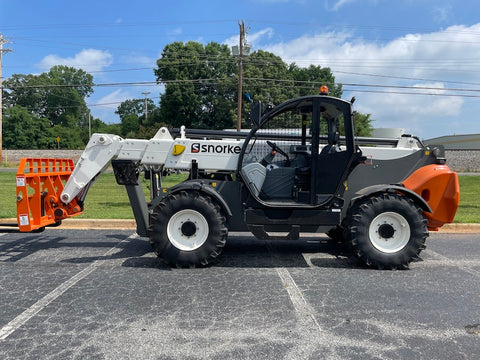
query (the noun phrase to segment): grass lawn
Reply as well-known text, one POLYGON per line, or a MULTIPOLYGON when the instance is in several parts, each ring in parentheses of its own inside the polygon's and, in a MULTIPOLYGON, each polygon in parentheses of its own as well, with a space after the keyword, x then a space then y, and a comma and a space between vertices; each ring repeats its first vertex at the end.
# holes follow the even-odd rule
MULTIPOLYGON (((117 184, 113 173, 103 173, 90 188, 85 200, 84 213, 75 218, 106 219, 133 219, 133 213, 131 209, 127 194, 124 186, 117 184)), ((16 173, 12 171, 0 172, 0 218, 16 218, 16 199, 15 177, 16 173)), ((162 185, 164 187, 169 187, 185 179, 187 174, 173 174, 164 178, 162 185)), ((140 177, 147 200, 150 198, 149 191, 149 181, 145 181, 141 175, 140 177)))
POLYGON ((454 222, 461 223, 480 223, 480 176, 467 176, 459 176, 460 190, 460 205, 458 209, 455 217, 454 222))
MULTIPOLYGON (((113 173, 106 173, 99 177, 97 181, 90 189, 85 202, 84 213, 76 218, 128 219, 132 219, 133 215, 124 186, 118 185, 115 180, 113 173)), ((480 176, 459 176, 461 195, 460 204, 454 222, 461 223, 480 223, 480 176)), ((16 218, 15 184, 15 172, 5 171, 0 173, 0 218, 16 218)), ((181 181, 186 178, 186 174, 174 175, 164 177, 163 187, 168 187, 181 181)), ((149 198, 148 181, 142 180, 147 199, 149 198)))

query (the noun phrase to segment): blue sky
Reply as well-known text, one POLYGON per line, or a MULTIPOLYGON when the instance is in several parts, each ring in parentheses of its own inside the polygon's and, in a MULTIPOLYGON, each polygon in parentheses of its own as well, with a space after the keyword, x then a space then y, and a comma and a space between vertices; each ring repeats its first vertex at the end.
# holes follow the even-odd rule
MULTIPOLYGON (((244 19, 248 29, 247 40, 253 48, 271 51, 288 63, 295 62, 301 67, 312 64, 331 67, 337 81, 344 84, 344 98, 357 97, 356 110, 372 114, 375 127, 401 127, 422 138, 454 134, 480 133, 478 118, 480 111, 480 2, 476 0, 280 0, 141 1, 64 1, 0 0, 0 33, 11 42, 3 46, 14 51, 3 55, 3 79, 15 73, 38 74, 57 64, 79 67, 91 73, 96 84, 155 81, 153 69, 165 45, 174 41, 220 42, 232 45, 238 42, 238 21, 244 19)), ((143 97, 142 92, 148 91, 156 103, 163 87, 153 84, 146 86, 127 86, 95 87, 95 92, 87 101, 93 114, 106 122, 119 122, 113 110, 125 99, 143 97)))

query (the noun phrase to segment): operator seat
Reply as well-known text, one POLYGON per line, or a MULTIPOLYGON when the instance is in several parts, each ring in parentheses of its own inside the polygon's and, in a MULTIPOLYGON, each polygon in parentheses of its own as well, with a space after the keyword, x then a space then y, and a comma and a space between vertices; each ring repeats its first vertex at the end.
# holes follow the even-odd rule
POLYGON ((328 136, 328 144, 321 150, 320 154, 329 154, 333 153, 338 152, 340 151, 339 144, 338 146, 339 136, 340 136, 338 131, 334 131, 336 132, 330 132, 328 136))

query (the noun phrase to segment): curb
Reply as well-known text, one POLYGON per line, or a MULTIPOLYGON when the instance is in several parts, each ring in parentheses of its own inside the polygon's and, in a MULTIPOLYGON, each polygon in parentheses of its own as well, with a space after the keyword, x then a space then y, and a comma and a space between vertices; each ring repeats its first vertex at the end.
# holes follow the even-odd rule
POLYGON ((133 219, 69 219, 62 222, 58 229, 107 229, 130 230, 136 230, 136 221, 133 219))
MULTIPOLYGON (((115 230, 136 230, 136 223, 134 219, 67 219, 58 227, 52 227, 49 229, 100 229, 104 230, 108 229, 115 230)), ((437 231, 431 231, 431 233, 480 233, 480 224, 451 223, 453 224, 446 224, 437 231)), ((18 222, 16 218, 9 218, 7 219, 0 219, 0 227, 4 224, 10 224, 18 222)))
POLYGON ((439 229, 437 233, 480 233, 480 224, 475 223, 470 224, 464 223, 452 223, 450 224, 446 224, 439 229))
MULTIPOLYGON (((136 230, 136 223, 134 219, 68 219, 63 221, 61 225, 56 227, 49 227, 49 229, 99 229, 136 230)), ((17 218, 9 218, 7 219, 0 219, 0 227, 2 227, 2 224, 12 224, 17 223, 17 218)))

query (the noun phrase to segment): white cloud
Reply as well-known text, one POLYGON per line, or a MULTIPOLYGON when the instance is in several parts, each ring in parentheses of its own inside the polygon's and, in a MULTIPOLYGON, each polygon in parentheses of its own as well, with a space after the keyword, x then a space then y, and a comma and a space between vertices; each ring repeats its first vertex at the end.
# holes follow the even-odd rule
POLYGON ((452 119, 458 118, 461 114, 462 108, 465 100, 460 97, 438 96, 421 95, 434 93, 439 95, 443 95, 447 93, 443 83, 424 83, 420 84, 414 84, 412 89, 398 91, 412 93, 408 94, 395 93, 398 90, 393 90, 385 89, 385 91, 379 94, 372 94, 358 93, 354 95, 361 100, 355 103, 357 110, 363 113, 371 113, 373 118, 377 120, 373 123, 373 127, 391 127, 404 128, 408 132, 424 138, 432 137, 432 131, 440 131, 440 134, 447 134, 444 132, 447 127, 442 125, 445 118, 452 119))
POLYGON ((274 33, 274 29, 269 27, 256 32, 251 34, 248 33, 246 36, 247 40, 249 43, 253 43, 257 42, 266 37, 267 39, 271 39, 273 37, 274 33))
MULTIPOLYGON (((409 35, 385 44, 379 44, 373 41, 369 42, 359 38, 353 38, 349 33, 330 32, 314 35, 306 35, 288 42, 272 44, 268 46, 267 50, 281 56, 285 61, 292 62, 302 65, 317 64, 323 66, 328 66, 335 69, 360 72, 369 69, 381 69, 376 72, 382 72, 383 68, 395 69, 395 73, 404 73, 403 69, 407 66, 412 69, 413 61, 418 61, 421 57, 423 66, 427 60, 433 60, 437 63, 444 56, 439 56, 442 50, 435 51, 428 43, 428 49, 417 35, 409 35)), ((418 66, 413 66, 417 69, 422 69, 418 66)))
POLYGON ((449 4, 442 6, 435 6, 432 10, 433 16, 435 21, 439 23, 445 22, 450 18, 452 13, 453 13, 452 6, 449 4))
POLYGON ((96 49, 85 49, 71 57, 63 57, 53 54, 45 56, 38 65, 41 68, 47 70, 56 65, 64 65, 82 69, 87 72, 102 71, 113 63, 113 57, 110 52, 96 49))
POLYGON ((176 27, 178 28, 171 29, 167 31, 167 35, 170 37, 177 37, 183 34, 183 29, 180 27, 176 27))
POLYGON ((121 102, 125 101, 125 100, 133 98, 133 96, 127 91, 121 90, 123 89, 118 89, 104 96, 96 101, 95 105, 102 108, 107 109, 115 109, 119 106, 121 102))
POLYGON ((107 123, 119 123, 119 116, 113 113, 121 103, 125 100, 135 98, 134 96, 127 91, 120 89, 118 89, 98 99, 93 100, 88 105, 91 110, 93 116, 102 120, 107 123))
POLYGON ((120 62, 122 63, 135 65, 137 66, 152 67, 152 70, 156 65, 156 63, 157 59, 161 57, 161 52, 157 58, 141 55, 136 54, 132 53, 133 54, 123 56, 120 58, 120 62))
MULTIPOLYGON (((474 83, 470 86, 477 89, 480 82, 480 71, 478 71, 478 60, 480 56, 480 45, 478 38, 480 23, 472 26, 453 26, 436 32, 409 34, 393 39, 380 41, 365 39, 346 32, 333 32, 305 35, 287 42, 276 42, 262 48, 282 57, 286 62, 294 62, 301 67, 313 64, 331 68, 337 82, 411 87, 406 89, 352 87, 344 85, 345 98, 355 95, 357 99, 356 105, 359 111, 371 113, 373 118, 377 120, 374 125, 380 127, 406 127, 408 131, 428 137, 431 132, 445 132, 456 118, 472 118, 476 115, 473 110, 478 108, 476 101, 458 97, 441 96, 447 94, 447 88, 467 88, 469 84, 458 84, 459 82, 474 83), (439 90, 424 90, 419 87, 433 87, 439 90), (437 93, 437 96, 420 95, 420 93, 437 93), (374 93, 361 90, 374 90, 379 92, 374 93), (465 108, 468 102, 470 114, 465 108), (398 94, 404 92, 416 94, 398 94), (442 121, 445 126, 438 126, 442 121), (425 127, 430 124, 430 131, 425 127)), ((464 128, 463 132, 480 132, 478 128, 470 130, 464 128)), ((463 131, 456 129, 457 133, 463 131)))
POLYGON ((331 10, 336 11, 337 11, 346 4, 356 1, 357 0, 337 0, 332 7, 331 10))
MULTIPOLYGON (((267 39, 267 40, 272 38, 274 34, 274 29, 270 27, 261 30, 253 33, 247 33, 245 38, 246 38, 248 44, 252 45, 254 47, 251 51, 255 51, 255 45, 267 39)), ((235 35, 225 40, 224 39, 224 43, 228 45, 229 47, 233 46, 238 45, 239 41, 239 35, 235 35)))

